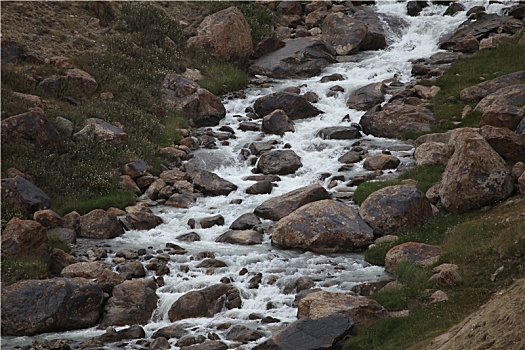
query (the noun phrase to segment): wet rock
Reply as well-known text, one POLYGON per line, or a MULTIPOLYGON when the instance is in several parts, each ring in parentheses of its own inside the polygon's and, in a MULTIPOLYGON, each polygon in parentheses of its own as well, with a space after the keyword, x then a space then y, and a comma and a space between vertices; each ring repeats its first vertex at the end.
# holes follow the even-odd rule
POLYGON ((118 237, 125 232, 115 216, 109 214, 105 211, 101 209, 95 209, 86 214, 81 216, 78 220, 78 226, 76 227, 76 231, 79 237, 90 238, 106 239, 118 237))
POLYGON ((61 272, 62 276, 71 278, 80 277, 88 279, 95 279, 101 276, 105 269, 112 267, 108 263, 100 261, 94 261, 92 262, 79 262, 66 266, 61 272))
POLYGON ((364 169, 373 171, 378 170, 396 169, 401 162, 398 158, 392 155, 384 154, 381 153, 377 154, 373 154, 366 157, 363 165, 364 169))
POLYGON ((119 264, 116 268, 117 272, 123 276, 127 279, 138 278, 142 278, 146 276, 146 272, 144 267, 141 262, 137 261, 134 261, 130 262, 126 262, 119 264))
POLYGON ((164 222, 160 217, 156 215, 147 207, 136 205, 137 206, 126 207, 126 214, 125 218, 121 219, 120 221, 127 230, 148 230, 158 226, 164 222))
POLYGON ((309 294, 299 301, 297 317, 300 319, 304 318, 317 319, 336 314, 341 314, 353 320, 357 326, 366 326, 376 321, 387 317, 388 313, 387 310, 374 300, 366 298, 353 296, 349 294, 328 292, 324 291, 319 291, 309 294))
POLYGON ((96 279, 97 284, 101 286, 101 287, 105 293, 111 294, 115 286, 124 282, 125 278, 119 274, 112 271, 112 270, 108 269, 104 269, 102 272, 96 279))
POLYGON ((301 158, 292 150, 274 150, 263 153, 258 160, 257 167, 262 173, 267 174, 286 175, 295 173, 296 170, 302 167, 301 158))
POLYGON ((442 185, 439 192, 442 206, 447 210, 456 213, 464 212, 480 208, 502 200, 509 196, 513 192, 512 176, 505 166, 505 162, 501 157, 478 132, 469 128, 455 129, 449 142, 455 146, 455 151, 448 163, 442 177, 442 185))
POLYGON ((406 242, 390 249, 385 256, 385 270, 390 273, 394 273, 397 266, 401 261, 409 261, 421 266, 428 266, 438 261, 438 260, 443 250, 439 247, 422 243, 410 242, 406 242))
POLYGON ((245 63, 253 50, 253 45, 250 31, 250 27, 242 12, 234 6, 228 8, 208 16, 203 20, 197 29, 197 36, 188 39, 188 45, 196 45, 215 57, 241 65, 245 63))
POLYGON ((187 165, 186 168, 187 174, 191 177, 194 187, 202 192, 202 193, 215 196, 222 195, 227 195, 231 192, 237 189, 237 186, 230 182, 209 171, 198 168, 192 165, 187 165))
POLYGON ((102 319, 100 323, 100 327, 115 326, 120 326, 134 324, 147 324, 149 321, 154 310, 157 306, 158 298, 155 291, 156 286, 153 280, 141 279, 126 281, 114 287, 112 296, 108 300, 104 309, 102 319))
POLYGON ((197 197, 191 194, 180 194, 176 193, 171 196, 170 197, 164 204, 168 206, 170 206, 178 208, 189 208, 196 204, 197 198, 197 197))
POLYGON ((255 208, 254 213, 257 216, 264 219, 268 219, 276 221, 286 216, 298 208, 308 203, 315 201, 326 199, 330 197, 327 191, 320 185, 314 184, 291 191, 280 196, 274 197, 267 200, 257 207, 255 208))
POLYGON ((396 186, 389 186, 374 192, 361 204, 359 211, 364 221, 372 227, 376 236, 382 236, 392 234, 397 235, 408 229, 422 225, 433 217, 432 208, 430 203, 425 196, 416 186, 410 185, 398 185, 396 186))
POLYGON ((151 350, 167 350, 171 349, 171 345, 166 338, 162 337, 157 337, 151 343, 148 349, 151 350))
POLYGON ((191 242, 200 241, 201 239, 200 235, 198 233, 194 232, 190 232, 176 237, 177 240, 187 242, 191 242))
POLYGON ((306 77, 318 75, 325 67, 332 63, 336 62, 335 58, 336 52, 332 46, 319 38, 313 37, 302 37, 304 38, 287 39, 283 40, 286 45, 255 60, 249 68, 250 74, 258 74, 268 76, 274 78, 289 78, 306 77))
POLYGON ((339 162, 347 164, 357 163, 357 162, 361 161, 363 156, 362 156, 361 152, 357 152, 353 150, 347 152, 340 157, 338 159, 339 162))
POLYGON ((200 222, 201 227, 204 228, 208 228, 212 227, 216 225, 220 226, 224 225, 224 218, 222 215, 218 214, 211 217, 201 219, 200 222))
POLYGON ((241 325, 237 325, 230 328, 226 334, 225 338, 228 340, 244 343, 244 344, 255 341, 265 336, 260 332, 241 325))
POLYGON ((256 141, 251 143, 250 142, 249 149, 252 154, 257 156, 261 154, 266 151, 270 150, 274 148, 274 144, 269 142, 260 141, 256 141))
POLYGON ((374 106, 383 102, 385 97, 385 94, 387 90, 387 86, 383 83, 379 82, 380 83, 372 83, 358 89, 351 93, 347 101, 347 106, 352 109, 355 109, 360 111, 364 111, 368 110, 374 106))
POLYGON ((227 350, 228 346, 224 343, 220 341, 214 340, 216 341, 207 341, 201 344, 196 344, 194 345, 181 347, 181 350, 227 350))
POLYGON ((339 202, 331 200, 322 200, 307 204, 301 207, 277 222, 272 237, 272 242, 278 246, 285 248, 293 248, 313 251, 319 253, 330 253, 348 251, 354 251, 362 249, 372 242, 373 236, 372 230, 361 218, 356 210, 351 207, 339 202))
POLYGON ((446 165, 453 153, 453 147, 447 144, 438 142, 431 142, 426 142, 417 147, 414 153, 414 157, 416 162, 416 165, 420 166, 435 165, 446 165))
POLYGON ((292 120, 298 120, 313 117, 323 113, 309 102, 305 97, 297 94, 286 92, 277 92, 258 98, 255 102, 253 107, 256 114, 260 117, 268 115, 276 110, 280 109, 292 120))
POLYGON ((407 4, 407 11, 408 15, 413 16, 418 16, 422 9, 428 6, 428 5, 427 1, 408 1, 407 4))
POLYGON ((216 284, 209 287, 197 291, 193 291, 185 294, 172 304, 169 310, 168 315, 171 322, 174 322, 182 319, 198 317, 210 317, 221 311, 228 304, 228 300, 230 296, 240 295, 238 291, 234 286, 223 284, 216 284))
POLYGON ((85 127, 78 132, 72 135, 76 138, 88 140, 99 142, 104 142, 116 146, 122 145, 126 143, 128 139, 128 135, 119 127, 103 120, 98 118, 90 118, 85 120, 85 127))
POLYGON ((336 139, 349 140, 359 138, 361 137, 360 128, 353 126, 337 126, 333 127, 327 127, 322 129, 317 132, 316 136, 325 139, 336 139))
POLYGON ((1 189, 2 201, 9 204, 27 216, 27 218, 32 217, 35 212, 49 208, 51 205, 51 200, 41 189, 21 176, 16 175, 15 177, 0 180, 2 184, 1 189))
POLYGON ((282 136, 286 132, 294 132, 295 128, 293 123, 282 109, 278 109, 263 117, 262 126, 262 131, 267 134, 273 134, 282 136))
POLYGON ((420 106, 390 104, 386 104, 381 111, 375 107, 370 110, 361 118, 360 123, 365 133, 380 137, 401 138, 403 133, 411 131, 416 132, 426 132, 430 131, 430 127, 435 121, 433 114, 427 108, 420 106))
POLYGON ((296 349, 306 350, 329 349, 333 347, 336 343, 348 335, 354 324, 352 319, 342 315, 334 314, 329 316, 316 319, 304 318, 298 320, 292 323, 285 328, 254 348, 254 350, 273 350, 296 349))
POLYGON ((161 328, 153 333, 152 338, 154 338, 163 337, 167 339, 176 338, 181 338, 189 334, 188 333, 188 332, 183 326, 179 325, 172 325, 165 327, 161 328))
POLYGON ((227 267, 228 265, 224 262, 221 260, 220 260, 213 258, 204 259, 204 260, 196 266, 199 268, 216 268, 227 267))
POLYGON ((231 224, 229 228, 233 230, 248 230, 261 223, 259 219, 255 214, 251 213, 246 213, 244 214, 243 214, 239 217, 231 224))
POLYGON ((250 245, 261 244, 263 239, 263 234, 255 230, 247 229, 249 230, 231 230, 224 233, 217 238, 216 242, 244 245, 250 245))
POLYGON ((267 194, 271 193, 273 188, 273 184, 269 181, 268 180, 264 180, 258 182, 247 188, 245 192, 248 194, 267 194))
POLYGON ((346 55, 357 52, 361 43, 364 39, 368 30, 366 24, 341 12, 329 13, 324 20, 322 26, 322 39, 334 47, 338 55, 346 55))
POLYGON ((88 328, 96 325, 99 320, 100 311, 103 301, 103 290, 95 283, 82 278, 54 278, 45 280, 30 280, 22 281, 3 287, 1 293, 2 331, 2 335, 33 335, 48 332, 57 332, 78 329, 88 328))
POLYGON ((481 134, 492 148, 502 157, 507 160, 517 161, 521 161, 525 160, 525 135, 519 135, 507 128, 500 128, 486 125, 481 128, 481 134))
POLYGON ((191 121, 195 125, 199 127, 214 126, 218 124, 220 120, 225 117, 226 111, 220 99, 207 90, 202 88, 196 83, 181 76, 176 74, 168 74, 164 79, 161 86, 162 92, 162 99, 165 105, 178 114, 183 116, 191 121))

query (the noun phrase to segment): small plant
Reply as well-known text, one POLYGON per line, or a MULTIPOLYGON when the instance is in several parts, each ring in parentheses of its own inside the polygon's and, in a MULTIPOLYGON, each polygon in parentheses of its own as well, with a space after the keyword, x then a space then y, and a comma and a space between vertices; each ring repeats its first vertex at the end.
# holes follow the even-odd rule
POLYGON ((31 279, 37 279, 46 278, 48 268, 42 261, 28 256, 8 257, 2 256, 2 265, 1 272, 2 282, 7 283, 13 283, 20 280, 31 279))
POLYGON ((71 253, 71 248, 67 243, 60 239, 60 237, 55 233, 48 233, 48 239, 50 247, 50 252, 54 250, 53 249, 57 248, 62 250, 67 253, 71 253))

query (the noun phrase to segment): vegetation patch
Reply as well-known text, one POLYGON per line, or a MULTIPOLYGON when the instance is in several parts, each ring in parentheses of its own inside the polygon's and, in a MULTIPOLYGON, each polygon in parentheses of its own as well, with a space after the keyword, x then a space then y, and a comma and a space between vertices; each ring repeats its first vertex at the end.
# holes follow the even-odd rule
POLYGON ((2 283, 10 284, 20 280, 31 279, 41 279, 47 277, 48 267, 44 263, 37 259, 28 256, 10 257, 6 257, 2 256, 1 261, 2 266, 1 271, 2 283))

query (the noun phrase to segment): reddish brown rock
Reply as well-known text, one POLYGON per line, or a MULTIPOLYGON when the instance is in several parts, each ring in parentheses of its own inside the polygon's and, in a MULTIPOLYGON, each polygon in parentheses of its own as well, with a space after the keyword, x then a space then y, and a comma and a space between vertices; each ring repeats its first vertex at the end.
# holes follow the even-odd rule
POLYGON ((381 154, 375 154, 367 156, 363 165, 364 169, 373 171, 376 170, 380 170, 395 169, 400 165, 400 160, 396 157, 392 155, 385 154, 379 153, 381 154))
POLYGON ((59 148, 62 144, 59 134, 53 126, 47 119, 45 115, 41 109, 36 109, 31 111, 6 118, 1 121, 1 135, 3 140, 13 144, 18 144, 29 145, 34 147, 53 150, 59 148))
POLYGON ((141 206, 135 205, 137 206, 126 207, 126 214, 125 218, 121 219, 121 222, 127 230, 148 230, 154 228, 163 223, 163 219, 154 214, 148 207, 141 206))
POLYGON ((68 88, 70 90, 74 89, 74 92, 83 95, 91 95, 96 92, 98 88, 98 84, 94 78, 88 73, 82 70, 78 69, 70 69, 66 72, 66 76, 68 88))
POLYGON ((111 267, 108 263, 101 261, 96 261, 92 262, 79 262, 66 266, 61 272, 62 276, 71 278, 80 277, 88 279, 96 279, 102 274, 104 270, 111 267))
POLYGON ((510 129, 490 126, 486 125, 481 128, 481 134, 492 148, 501 156, 505 159, 515 161, 525 161, 525 134, 518 135, 510 129))
POLYGON ((477 84, 464 89, 460 92, 460 96, 461 100, 472 101, 478 101, 490 94, 495 92, 501 88, 506 87, 510 85, 517 84, 525 79, 525 71, 520 71, 512 73, 493 79, 477 84))
POLYGON ((397 266, 401 261, 409 261, 421 266, 428 266, 438 261, 439 258, 442 252, 441 248, 437 246, 429 245, 422 243, 410 242, 406 242, 390 249, 385 256, 385 270, 390 273, 394 273, 397 266))
POLYGON ((453 153, 453 147, 447 144, 438 142, 434 142, 426 142, 417 147, 414 154, 416 165, 428 166, 426 165, 446 165, 453 153))
POLYGON ((494 106, 500 106, 513 105, 519 107, 525 105, 525 84, 517 84, 503 87, 490 94, 485 97, 476 105, 475 110, 483 112, 490 109, 497 108, 494 106))
POLYGON ((62 219, 57 213, 52 210, 48 209, 43 209, 45 210, 40 210, 35 212, 33 216, 34 221, 36 221, 40 223, 44 228, 48 229, 56 227, 62 226, 62 219))
POLYGON ((123 229, 116 217, 109 214, 105 211, 101 209, 96 209, 78 218, 78 225, 75 227, 79 237, 105 239, 114 238, 123 234, 123 229))
POLYGON ((450 264, 446 263, 447 264, 442 264, 433 268, 432 273, 430 280, 434 281, 443 287, 447 286, 451 286, 456 284, 462 281, 462 279, 458 272, 458 266, 454 264, 450 264))
POLYGON ((262 126, 262 131, 267 134, 274 134, 282 136, 286 132, 294 132, 295 128, 293 123, 282 109, 278 109, 263 117, 262 126))
POLYGON ((484 111, 480 122, 480 126, 489 125, 496 127, 503 127, 507 128, 511 130, 515 130, 521 121, 525 117, 525 113, 523 109, 512 105, 496 105, 487 107, 484 111))
POLYGON ((328 15, 323 22, 322 27, 322 36, 323 40, 332 45, 335 49, 338 55, 346 55, 357 52, 361 43, 364 39, 368 31, 366 24, 343 13, 335 12, 328 15))

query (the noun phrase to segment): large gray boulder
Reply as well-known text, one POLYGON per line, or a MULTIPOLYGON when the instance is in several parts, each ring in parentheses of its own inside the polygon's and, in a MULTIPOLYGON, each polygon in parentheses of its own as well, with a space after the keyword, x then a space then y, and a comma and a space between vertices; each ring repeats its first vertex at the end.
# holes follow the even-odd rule
POLYGON ((317 132, 316 136, 326 139, 331 140, 329 139, 347 140, 360 138, 361 134, 359 128, 354 126, 335 126, 333 127, 327 127, 323 128, 317 132))
POLYGON ((383 83, 379 82, 380 83, 372 83, 358 89, 351 93, 347 101, 347 105, 349 108, 354 109, 361 111, 366 111, 374 106, 383 102, 385 97, 385 94, 387 90, 387 86, 383 83))
POLYGON ((254 214, 261 218, 277 221, 291 213, 303 205, 316 201, 330 198, 329 194, 324 187, 318 184, 308 185, 276 197, 270 198, 254 209, 254 214))
POLYGON ((51 208, 51 200, 45 192, 31 182, 20 176, 18 174, 12 178, 1 179, 1 195, 3 203, 11 205, 14 209, 18 210, 28 218, 33 216, 34 213, 40 210, 51 208))
POLYGON ((295 130, 294 124, 282 109, 278 109, 263 117, 262 126, 262 131, 267 134, 274 134, 282 136, 286 132, 294 132, 295 130))
POLYGON ((250 73, 255 74, 264 75, 275 78, 287 78, 308 77, 320 74, 323 68, 336 61, 335 59, 336 51, 331 45, 320 39, 315 37, 301 37, 303 38, 288 39, 284 40, 284 46, 255 60, 249 68, 250 73))
POLYGON ((97 324, 104 299, 102 288, 96 283, 82 278, 55 278, 44 280, 27 280, 18 282, 11 285, 2 287, 1 296, 1 311, 2 315, 1 328, 3 335, 26 336, 49 332, 58 332, 91 327, 97 324))
POLYGON ((61 146, 62 142, 57 131, 49 121, 41 109, 36 109, 31 111, 6 118, 1 121, 1 136, 4 142, 6 141, 12 144, 18 144, 29 145, 38 148, 49 149, 54 150, 61 146))
POLYGON ((364 221, 372 227, 376 236, 383 236, 393 234, 399 234, 408 229, 420 226, 433 217, 432 208, 430 203, 422 192, 415 185, 399 185, 386 187, 374 192, 366 198, 361 205, 359 211, 364 221))
POLYGON ((216 174, 212 172, 199 168, 193 165, 187 165, 186 168, 187 173, 190 177, 193 183, 193 186, 204 194, 212 195, 216 196, 221 195, 227 195, 231 192, 236 190, 237 186, 229 181, 222 178, 216 174))
POLYGON ((341 12, 332 12, 324 20, 322 26, 322 39, 334 47, 338 55, 346 55, 357 52, 361 43, 364 39, 368 30, 366 24, 341 12))
POLYGON ((120 221, 127 230, 148 230, 153 228, 163 223, 163 219, 156 215, 147 207, 137 205, 135 206, 131 206, 126 208, 126 214, 125 218, 121 219, 120 221))
POLYGON ((263 117, 279 109, 283 110, 290 120, 295 120, 313 117, 323 113, 309 102, 305 97, 294 93, 284 92, 277 92, 258 98, 255 102, 253 107, 255 112, 258 116, 263 117))
POLYGON ((153 312, 157 306, 158 298, 155 291, 156 287, 154 280, 138 279, 136 280, 128 280, 114 287, 112 295, 108 300, 104 308, 103 317, 100 323, 100 327, 129 325, 138 324, 147 324, 149 321, 153 312))
POLYGON ((373 241, 373 231, 361 218, 356 210, 343 203, 332 200, 321 200, 306 204, 280 220, 276 223, 272 236, 272 242, 279 247, 306 250, 321 253, 345 252, 362 250, 373 241))
POLYGON ((218 124, 226 115, 226 110, 220 99, 207 90, 202 88, 196 83, 177 74, 167 74, 161 85, 162 97, 162 101, 167 107, 199 127, 214 126, 218 124))
POLYGON ((261 244, 263 240, 263 234, 258 231, 250 229, 245 230, 230 230, 220 235, 216 240, 216 242, 243 245, 252 245, 261 244))
POLYGON ((119 127, 101 119, 97 118, 88 118, 84 123, 85 127, 73 135, 74 138, 100 142, 104 142, 114 146, 122 145, 126 143, 128 139, 128 135, 119 127))
POLYGON ((252 52, 253 46, 250 27, 243 13, 234 6, 228 8, 208 16, 203 20, 197 29, 197 35, 188 39, 188 46, 194 45, 199 47, 213 56, 228 61, 236 63, 240 65, 244 64, 252 52))
POLYGON ((502 158, 476 130, 468 128, 463 128, 453 131, 450 142, 455 147, 455 151, 448 163, 442 177, 442 185, 439 191, 442 205, 446 210, 456 213, 464 212, 480 208, 487 205, 493 204, 508 197, 513 192, 513 179, 502 158))
POLYGON ((263 153, 259 158, 257 164, 257 168, 264 174, 284 175, 296 173, 294 172, 302 166, 301 159, 293 150, 271 150, 263 153))

